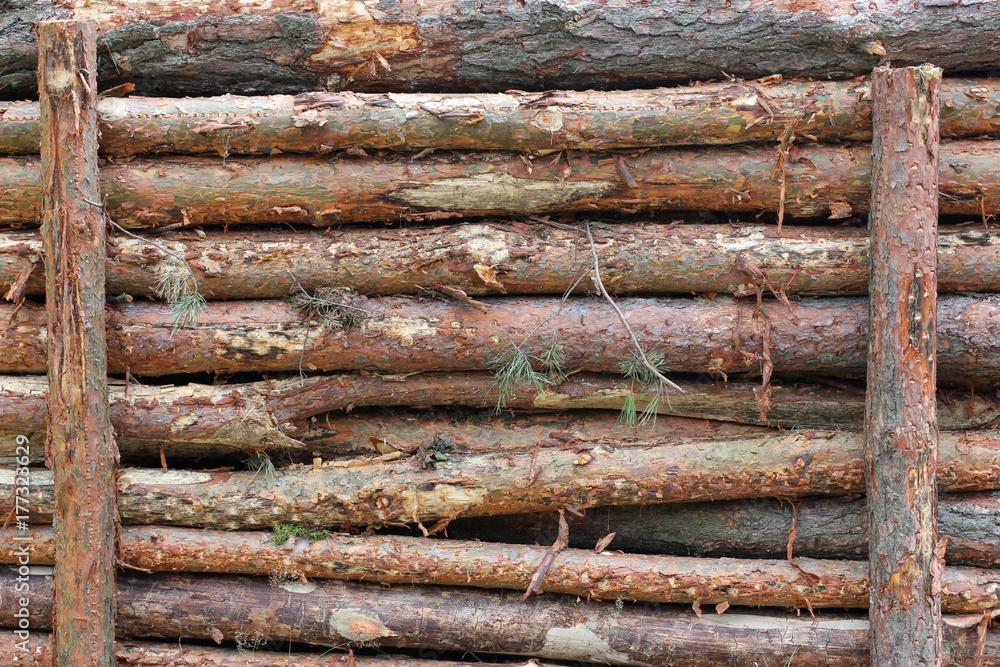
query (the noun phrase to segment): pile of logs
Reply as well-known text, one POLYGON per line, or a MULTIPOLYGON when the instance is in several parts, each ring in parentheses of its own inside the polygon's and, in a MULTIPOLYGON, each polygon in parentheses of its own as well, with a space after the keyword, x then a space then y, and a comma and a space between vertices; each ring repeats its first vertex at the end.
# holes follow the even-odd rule
MULTIPOLYGON (((933 60, 960 72, 997 66, 995 55, 958 55, 941 45, 954 38, 931 2, 913 3, 912 25, 897 27, 889 9, 862 18, 734 7, 687 35, 678 10, 610 2, 581 11, 574 2, 410 3, 344 9, 278 7, 216 21, 165 16, 138 22, 110 0, 84 10, 101 20, 108 60, 71 83, 86 97, 96 73, 103 89, 132 79, 147 93, 295 92, 254 97, 127 97, 131 83, 91 101, 101 143, 83 206, 107 233, 100 273, 108 386, 89 395, 113 430, 121 465, 112 478, 115 577, 114 650, 119 665, 445 667, 532 660, 627 665, 866 665, 870 656, 868 544, 863 433, 869 336, 868 283, 873 260, 865 220, 872 194, 873 89, 869 78, 815 81, 764 74, 847 77, 866 73, 889 51, 903 61, 933 60), (772 62, 750 65, 729 42, 730 21, 752 18, 762 24, 793 20, 772 62), (498 92, 501 62, 511 85, 578 87, 651 84, 731 73, 720 82, 651 90, 498 92), (552 32, 549 56, 528 69, 504 43, 541 38, 516 17, 522 13, 552 32), (853 47, 817 48, 809 38, 824 31, 849 33, 853 47), (174 46, 185 39, 183 60, 141 54, 151 40, 174 46), (706 40, 721 47, 662 68, 670 54, 706 40), (620 49, 637 31, 649 64, 620 49), (578 67, 560 56, 586 48, 595 58, 578 67), (669 15, 678 22, 661 34, 647 27, 669 15), (239 48, 220 57, 211 44, 224 38, 239 48)), ((938 528, 945 554, 939 577, 945 665, 1000 667, 1000 480, 1000 231, 1000 81, 950 77, 941 83, 937 324, 938 528)), ((51 374, 71 336, 51 339, 55 260, 38 222, 50 211, 53 117, 44 87, 41 100, 0 103, 0 396, 0 563, 16 566, 0 573, 0 665, 53 665, 61 609, 57 560, 61 489, 74 483, 58 466, 74 426, 52 417, 51 374), (30 606, 17 587, 30 578, 30 606)), ((4 95, 33 95, 34 53, 11 40, 24 25, 0 26, 4 95)), ((977 8, 982 40, 1000 25, 1000 9, 977 8)), ((18 21, 45 15, 51 2, 30 2, 18 21)), ((965 2, 948 20, 965 23, 965 2)))

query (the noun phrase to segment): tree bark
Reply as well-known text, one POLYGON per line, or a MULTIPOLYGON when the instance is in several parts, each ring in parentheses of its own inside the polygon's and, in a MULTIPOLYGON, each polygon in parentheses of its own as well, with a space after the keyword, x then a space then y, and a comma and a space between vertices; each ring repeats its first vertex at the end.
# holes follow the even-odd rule
MULTIPOLYGON (((782 178, 772 177, 777 156, 774 146, 656 149, 632 156, 574 152, 535 158, 509 153, 449 153, 428 155, 417 160, 410 157, 317 157, 293 156, 229 159, 186 157, 140 158, 102 168, 101 183, 110 216, 123 227, 144 228, 173 224, 208 225, 247 223, 282 223, 327 226, 342 223, 428 221, 470 216, 693 210, 758 213, 783 208, 785 215, 846 217, 869 210, 871 162, 867 146, 792 145, 782 178)), ((994 141, 954 141, 942 145, 940 183, 940 213, 978 216, 1000 213, 1000 149, 994 141)), ((0 158, 0 224, 24 225, 39 217, 40 185, 37 161, 28 157, 0 158)))
MULTIPOLYGON (((813 495, 846 495, 864 490, 861 437, 854 433, 798 431, 759 437, 664 439, 628 444, 579 438, 563 447, 516 452, 452 455, 430 467, 418 457, 390 456, 283 468, 270 475, 265 471, 231 472, 172 471, 129 469, 119 476, 119 505, 123 523, 195 526, 225 530, 270 527, 278 523, 299 523, 316 526, 369 525, 431 521, 458 517, 537 512, 570 506, 584 508, 605 505, 636 505, 774 496, 792 498, 813 495)), ((939 487, 942 492, 1000 490, 1000 440, 993 430, 942 436, 939 487)), ((48 522, 52 509, 51 475, 42 471, 34 472, 28 506, 32 521, 48 522)), ((0 498, 12 497, 13 474, 0 471, 0 498)))
MULTIPOLYGON (((488 313, 463 304, 388 297, 364 302, 364 321, 348 331, 328 331, 286 301, 210 302, 191 327, 177 328, 172 310, 165 305, 138 302, 108 307, 109 372, 152 376, 195 372, 364 370, 397 373, 492 369, 512 341, 519 345, 536 325, 548 321, 521 346, 527 355, 540 356, 555 337, 564 350, 563 368, 568 371, 617 372, 632 348, 615 311, 601 300, 574 298, 562 305, 554 298, 514 298, 485 300, 488 313)), ((710 373, 714 375, 760 371, 762 361, 769 355, 774 372, 863 376, 866 362, 867 300, 852 298, 804 299, 786 306, 776 301, 764 302, 761 316, 754 318, 755 302, 721 297, 708 300, 670 299, 622 299, 618 302, 640 342, 661 355, 669 373, 710 373)), ((1000 298, 993 295, 953 295, 940 299, 938 330, 939 377, 946 382, 991 384, 1000 365, 1000 298)), ((42 309, 25 304, 0 342, 0 373, 38 373, 46 367, 42 309)), ((12 307, 0 305, 0 322, 10 319, 12 307)))
MULTIPOLYGON (((400 536, 338 535, 312 542, 295 536, 277 546, 271 533, 156 527, 129 527, 122 530, 121 552, 124 563, 153 572, 190 572, 255 575, 292 579, 329 579, 375 582, 383 584, 421 584, 525 591, 548 547, 400 536)), ((868 608, 868 564, 858 561, 796 559, 793 565, 786 560, 696 558, 563 549, 552 562, 538 586, 540 591, 614 601, 618 599, 659 603, 777 607, 792 609, 868 608)), ((1000 608, 999 571, 964 567, 947 567, 941 575, 941 606, 947 613, 979 613, 1000 608)), ((55 555, 51 528, 35 528, 32 534, 33 564, 53 564, 55 555)), ((9 555, 16 546, 12 531, 0 531, 0 562, 16 562, 9 555)))
MULTIPOLYGON (((587 510, 583 516, 570 516, 570 547, 588 549, 612 531, 616 533, 612 548, 638 553, 712 557, 773 558, 786 556, 789 536, 795 528, 794 555, 804 557, 860 560, 867 558, 867 514, 863 497, 810 498, 791 503, 776 499, 756 499, 632 507, 600 507, 587 510)), ((965 493, 940 496, 937 518, 940 534, 948 539, 946 559, 949 564, 1000 568, 1000 493, 965 493)), ((458 519, 447 526, 451 537, 510 543, 551 544, 556 536, 556 513, 458 519)))
MULTIPOLYGON (((523 601, 520 595, 460 588, 398 587, 387 589, 380 586, 331 581, 274 583, 256 577, 122 573, 119 579, 118 631, 125 637, 206 639, 244 637, 341 647, 377 644, 383 648, 407 647, 531 656, 547 659, 641 666, 660 663, 666 655, 677 665, 708 667, 723 664, 750 665, 755 661, 802 667, 817 664, 857 667, 868 663, 868 621, 856 615, 826 613, 818 619, 755 613, 695 616, 689 608, 627 604, 620 610, 608 602, 585 601, 565 596, 549 596, 523 601)), ((971 616, 947 616, 949 664, 971 667, 1000 665, 995 631, 986 631, 981 652, 977 632, 982 614, 971 616)), ((40 630, 46 626, 45 588, 52 585, 49 577, 33 577, 40 630)), ((10 626, 13 610, 0 606, 0 626, 10 626)), ((1 590, 12 590, 14 574, 0 573, 1 590)))
POLYGON ((203 2, 143 3, 139 12, 133 2, 106 0, 71 9, 50 0, 22 0, 0 32, 0 62, 6 63, 0 81, 4 96, 20 100, 34 93, 33 23, 54 14, 67 18, 96 18, 101 22, 101 80, 107 86, 131 80, 140 93, 172 96, 292 92, 321 88, 363 90, 486 90, 650 86, 730 75, 753 77, 781 73, 791 77, 848 78, 869 73, 886 56, 899 65, 933 62, 953 73, 985 71, 1000 66, 992 41, 1000 26, 1000 11, 989 2, 946 3, 917 0, 871 3, 859 8, 846 2, 745 4, 722 7, 710 0, 670 0, 649 7, 619 0, 592 7, 573 2, 438 0, 432 3, 409 0, 378 7, 286 1, 235 7, 221 0, 203 2))
POLYGON ((99 201, 97 147, 96 26, 92 23, 53 21, 39 24, 39 70, 42 182, 46 184, 43 200, 43 237, 45 257, 49 391, 47 396, 48 434, 45 454, 54 471, 55 505, 54 527, 59 557, 55 570, 54 633, 57 667, 106 667, 114 663, 115 554, 115 481, 117 454, 108 413, 107 362, 104 303, 105 223, 102 213, 87 201, 99 201))
MULTIPOLYGON (((204 237, 188 231, 163 233, 150 240, 187 260, 196 275, 200 292, 208 299, 282 298, 302 288, 309 291, 328 286, 348 287, 364 294, 427 294, 423 290, 460 289, 472 296, 507 294, 562 295, 578 278, 590 247, 581 231, 498 222, 377 231, 335 228, 325 232, 304 230, 297 232, 231 230, 225 234, 210 232, 204 237), (499 281, 489 284, 476 272, 476 265, 495 266, 499 281)), ((762 225, 689 224, 679 225, 618 223, 592 228, 605 280, 615 283, 618 294, 731 293, 748 289, 754 279, 736 265, 738 257, 762 270, 772 285, 791 295, 867 294, 869 240, 863 229, 845 227, 776 228, 762 225)), ((967 227, 942 228, 939 238, 939 291, 1000 291, 1000 234, 967 227)), ((121 235, 108 239, 107 292, 138 297, 158 297, 157 284, 164 272, 177 270, 177 260, 150 243, 121 235)), ((16 282, 24 270, 42 260, 40 237, 30 231, 0 232, 0 292, 16 282)), ((24 282, 24 295, 44 294, 44 281, 36 270, 24 282)))
MULTIPOLYGON (((737 81, 667 89, 614 92, 582 91, 488 94, 378 94, 318 92, 254 97, 175 98, 109 97, 99 101, 102 153, 113 155, 132 155, 146 152, 233 155, 267 155, 278 151, 312 153, 354 148, 408 150, 436 149, 541 151, 612 149, 676 145, 719 145, 780 140, 788 122, 796 122, 796 131, 817 141, 871 140, 871 95, 867 81, 793 81, 774 84, 737 81)), ((941 135, 957 139, 1000 132, 1000 86, 993 79, 950 79, 942 83, 941 135)), ((0 103, 0 153, 38 153, 38 105, 33 102, 0 103)))
MULTIPOLYGON (((618 439, 658 437, 710 437, 754 432, 761 424, 785 428, 862 429, 864 390, 803 384, 773 385, 767 422, 762 422, 754 382, 732 381, 723 385, 692 379, 684 383, 687 391, 659 404, 657 421, 629 428, 615 421, 631 388, 619 377, 578 373, 550 390, 519 389, 507 402, 508 408, 542 413, 511 416, 481 410, 497 406, 496 390, 488 373, 426 373, 404 378, 348 374, 242 384, 159 386, 118 383, 110 385, 110 416, 123 456, 157 456, 162 447, 168 457, 225 456, 237 452, 278 451, 297 460, 306 455, 328 458, 352 452, 412 451, 443 436, 459 451, 515 450, 566 444, 581 433, 618 439), (374 420, 369 412, 343 414, 365 406, 405 409, 381 412, 374 420), (443 412, 411 412, 409 405, 421 408, 444 407, 443 412), (460 405, 477 409, 462 413, 460 405)), ((46 428, 46 381, 37 376, 0 376, 0 457, 15 457, 18 434, 30 440, 35 461, 39 459, 46 428)), ((987 394, 942 389, 939 416, 942 430, 961 431, 986 427, 1000 418, 1000 401, 987 394)))
POLYGON ((899 667, 921 664, 930 667, 942 664, 940 571, 944 564, 937 552, 936 512, 938 437, 935 394, 936 368, 938 169, 940 68, 927 65, 915 68, 876 67, 872 76, 873 111, 870 311, 864 459, 869 521, 871 597, 872 665, 899 667))
MULTIPOLYGON (((308 653, 272 650, 212 648, 194 645, 181 646, 175 643, 122 640, 116 644, 118 667, 503 667, 489 663, 478 662, 470 663, 436 659, 432 657, 420 658, 382 654, 375 656, 357 655, 338 652, 308 653)), ((0 663, 22 667, 51 667, 51 635, 39 632, 33 634, 26 653, 18 649, 15 643, 5 635, 0 636, 0 663)), ((539 663, 539 667, 555 667, 547 663, 543 665, 539 663)), ((434 651, 424 651, 430 655, 434 651)))

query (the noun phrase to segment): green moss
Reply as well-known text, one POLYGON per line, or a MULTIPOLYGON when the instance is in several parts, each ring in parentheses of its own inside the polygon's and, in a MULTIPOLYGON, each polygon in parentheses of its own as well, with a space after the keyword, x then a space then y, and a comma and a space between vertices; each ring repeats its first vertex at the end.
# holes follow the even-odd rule
POLYGON ((331 534, 330 530, 318 528, 313 528, 291 524, 277 524, 272 528, 272 540, 275 545, 282 545, 294 536, 303 538, 312 543, 329 538, 331 534))

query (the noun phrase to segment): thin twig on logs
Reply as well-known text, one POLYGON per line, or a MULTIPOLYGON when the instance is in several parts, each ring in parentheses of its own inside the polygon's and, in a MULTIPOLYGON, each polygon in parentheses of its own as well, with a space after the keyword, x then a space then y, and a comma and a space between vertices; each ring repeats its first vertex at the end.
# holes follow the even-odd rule
POLYGON ((539 594, 543 591, 544 579, 547 572, 558 554, 569 545, 569 527, 565 517, 565 510, 560 508, 558 535, 555 541, 548 549, 533 574, 522 599, 527 599, 533 594, 539 594))

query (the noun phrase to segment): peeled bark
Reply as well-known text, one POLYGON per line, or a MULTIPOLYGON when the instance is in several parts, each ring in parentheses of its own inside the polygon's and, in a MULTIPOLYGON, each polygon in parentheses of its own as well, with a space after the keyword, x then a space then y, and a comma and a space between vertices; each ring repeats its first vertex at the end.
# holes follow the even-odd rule
MULTIPOLYGON (((174 643, 121 640, 116 645, 117 667, 502 667, 482 662, 469 663, 386 655, 370 656, 331 652, 309 653, 255 649, 251 651, 240 649, 235 650, 174 643)), ((22 667, 51 667, 51 636, 42 632, 34 632, 27 646, 28 652, 21 651, 6 633, 0 636, 0 663, 22 667)))
MULTIPOLYGON (((866 506, 863 498, 827 498, 809 497, 791 503, 776 499, 757 499, 633 507, 598 507, 587 510, 584 516, 570 516, 570 546, 577 548, 591 548, 611 531, 617 533, 612 547, 630 552, 712 557, 773 558, 785 557, 794 520, 795 535, 793 554, 806 557, 861 560, 867 558, 868 539, 866 506)), ((1000 493, 965 493, 940 496, 937 517, 940 535, 948 538, 946 557, 948 564, 1000 568, 1000 493)), ((448 527, 449 536, 497 542, 550 544, 556 538, 557 515, 551 513, 454 520, 448 527)))
MULTIPOLYGON (((551 389, 520 388, 506 403, 509 408, 543 413, 514 416, 495 412, 497 398, 492 376, 485 373, 429 373, 406 377, 345 374, 290 380, 224 385, 147 386, 121 382, 110 385, 110 416, 123 456, 157 456, 162 448, 168 457, 225 456, 237 452, 279 451, 298 459, 307 455, 327 458, 352 452, 412 452, 441 436, 459 451, 499 451, 563 445, 585 432, 592 438, 711 437, 753 432, 759 426, 861 430, 864 404, 864 391, 803 384, 773 385, 767 423, 762 422, 754 382, 713 383, 691 379, 684 382, 688 393, 675 395, 659 404, 657 421, 630 428, 615 421, 630 390, 623 377, 577 374, 551 389), (405 409, 377 414, 350 412, 366 405, 405 409), (443 413, 409 412, 409 407, 445 406, 443 413), (454 412, 460 406, 470 406, 479 410, 454 412)), ((46 382, 38 376, 0 376, 0 457, 14 457, 17 434, 30 439, 35 460, 40 460, 46 425, 46 382)), ((941 390, 941 428, 956 431, 986 427, 1000 417, 1000 401, 988 394, 941 390)))
MULTIPOLYGON (((525 591, 548 547, 396 536, 338 535, 313 542, 294 537, 277 546, 271 533, 154 527, 128 527, 121 534, 121 559, 131 566, 154 572, 191 572, 255 575, 291 579, 329 579, 374 582, 384 584, 422 584, 525 591)), ((823 608, 868 608, 867 563, 799 558, 791 565, 787 560, 721 559, 639 555, 617 552, 596 553, 592 550, 563 549, 552 562, 538 585, 539 591, 607 600, 624 600, 665 603, 814 609, 823 608)), ((1000 570, 948 567, 941 574, 941 604, 945 613, 977 613, 1000 608, 1000 570)), ((54 545, 49 527, 32 531, 32 562, 39 565, 54 563, 54 545)), ((14 531, 0 531, 0 562, 15 562, 8 555, 17 544, 11 539, 14 531)))
MULTIPOLYGON (((867 621, 854 615, 828 614, 816 618, 754 613, 695 616, 690 609, 667 606, 628 605, 619 610, 609 602, 589 602, 565 596, 536 598, 526 601, 509 594, 458 588, 400 587, 388 589, 379 586, 331 581, 274 583, 256 577, 122 573, 119 579, 118 633, 126 637, 211 639, 245 637, 340 647, 376 643, 381 647, 468 651, 644 667, 659 663, 668 655, 676 666, 701 667, 771 661, 790 666, 825 665, 859 667, 868 663, 867 621)), ((990 667, 1000 665, 996 631, 986 631, 981 651, 977 630, 983 614, 946 617, 950 665, 990 667)), ((44 630, 47 624, 46 588, 52 585, 49 577, 32 577, 37 605, 36 627, 44 630)), ((9 627, 14 620, 9 606, 0 606, 0 625, 9 627)), ((15 574, 0 573, 1 591, 11 591, 15 574)))
POLYGON ((107 667, 114 662, 115 521, 116 515, 115 481, 117 453, 108 412, 107 359, 105 324, 105 222, 101 211, 88 201, 99 201, 96 59, 96 26, 92 23, 49 21, 39 24, 39 73, 42 176, 44 184, 42 229, 45 257, 49 389, 47 399, 49 429, 45 450, 55 478, 55 529, 60 559, 55 569, 54 642, 56 667, 107 667))
MULTIPOLYGON (((432 221, 468 216, 693 210, 758 213, 783 209, 785 215, 846 217, 868 211, 871 165, 868 146, 792 145, 782 178, 772 177, 777 153, 773 146, 655 149, 632 156, 574 152, 535 158, 509 153, 443 153, 421 157, 282 157, 229 159, 185 157, 141 158, 104 167, 100 182, 110 216, 123 227, 144 228, 173 224, 285 223, 323 226, 356 222, 432 221)), ((1000 212, 1000 150, 996 142, 956 141, 941 145, 940 213, 981 216, 1000 212)), ((31 224, 39 217, 40 189, 39 170, 35 158, 0 158, 0 224, 31 224)))
MULTIPOLYGON (((274 472, 216 472, 128 469, 118 477, 119 505, 123 523, 192 526, 223 529, 270 527, 278 523, 298 523, 317 526, 368 525, 544 511, 569 506, 584 508, 605 505, 639 505, 739 498, 853 494, 864 489, 860 435, 847 433, 798 431, 759 437, 665 439, 619 446, 616 442, 576 440, 566 447, 516 452, 451 455, 432 466, 399 453, 379 458, 326 462, 318 467, 295 466, 274 472)), ((944 492, 991 490, 1000 488, 1000 440, 995 431, 984 431, 942 436, 939 489, 944 492)), ((51 476, 46 470, 32 473, 29 508, 33 521, 48 521, 52 500, 51 476)), ((0 498, 10 498, 13 474, 0 470, 0 498)))
POLYGON ((132 80, 140 93, 175 96, 235 93, 277 93, 321 88, 363 90, 485 90, 648 86, 731 75, 753 77, 774 74, 840 79, 866 74, 886 56, 899 65, 933 62, 953 73, 983 71, 1000 67, 993 40, 1000 27, 1000 11, 991 2, 883 1, 857 6, 847 2, 735 3, 722 7, 712 0, 668 0, 650 6, 619 0, 594 5, 565 1, 466 0, 402 1, 387 5, 281 1, 236 7, 221 0, 141 4, 119 0, 104 0, 70 8, 49 0, 21 0, 0 33, 0 85, 5 96, 17 98, 33 95, 35 62, 32 24, 54 12, 64 18, 97 18, 101 27, 101 64, 98 77, 106 86, 132 80))
MULTIPOLYGON (((326 231, 247 231, 209 232, 205 238, 192 232, 163 233, 150 240, 187 260, 197 276, 199 291, 208 299, 282 298, 301 289, 313 291, 321 287, 347 287, 364 294, 426 294, 425 290, 457 288, 473 296, 505 294, 562 295, 578 278, 589 246, 584 233, 538 225, 528 226, 504 222, 372 231, 336 228, 326 231), (476 265, 495 266, 498 282, 488 283, 476 272, 476 265)), ((746 290, 754 280, 736 264, 739 257, 764 271, 771 284, 791 295, 866 294, 869 261, 867 235, 862 229, 846 227, 777 228, 763 225, 678 225, 613 223, 591 229, 602 261, 603 277, 614 284, 618 294, 729 293, 746 290)), ((939 238, 939 291, 1000 291, 1000 234, 969 227, 942 228, 939 238)), ((108 293, 156 298, 159 278, 177 269, 177 261, 152 244, 122 235, 109 239, 107 273, 108 293)), ((0 291, 17 280, 26 267, 41 262, 41 243, 36 233, 0 231, 0 291)), ((36 268, 23 285, 26 295, 44 294, 43 278, 36 268)))
MULTIPOLYGON (((488 313, 462 304, 389 297, 364 304, 367 313, 358 327, 345 331, 324 330, 291 304, 278 301, 210 302, 191 327, 176 328, 174 315, 166 305, 139 302, 108 307, 109 372, 151 376, 194 372, 367 370, 401 374, 426 371, 484 370, 493 368, 512 340, 519 345, 527 332, 550 317, 522 348, 527 355, 540 356, 555 334, 564 349, 563 369, 617 373, 631 346, 615 311, 603 301, 581 298, 568 300, 561 310, 555 298, 485 300, 488 313)), ((846 298, 808 299, 786 305, 773 301, 764 303, 761 318, 754 319, 755 302, 722 297, 708 300, 670 299, 622 299, 618 302, 642 344, 661 355, 669 373, 710 373, 715 375, 759 371, 761 362, 769 356, 774 372, 862 376, 866 365, 867 300, 846 298)), ((994 295, 946 296, 939 301, 938 342, 939 376, 944 381, 992 383, 1000 364, 1000 299, 994 295)), ((46 368, 42 310, 25 304, 0 342, 0 372, 37 373, 46 368)), ((0 322, 10 318, 11 307, 0 307, 0 322)))
MULTIPOLYGON (((736 81, 667 89, 612 92, 585 91, 515 92, 500 94, 370 94, 320 92, 256 97, 175 98, 111 97, 99 100, 102 153, 113 155, 156 153, 267 154, 274 152, 327 152, 349 148, 409 150, 452 149, 539 151, 612 149, 693 144, 721 145, 779 140, 788 122, 795 121, 797 133, 819 140, 871 140, 871 100, 869 84, 855 81, 794 81, 771 84, 736 81)), ((959 138, 993 134, 1000 131, 1000 86, 992 79, 949 79, 942 84, 941 136, 959 138)), ((0 103, 0 153, 38 153, 38 104, 33 102, 0 103)))

